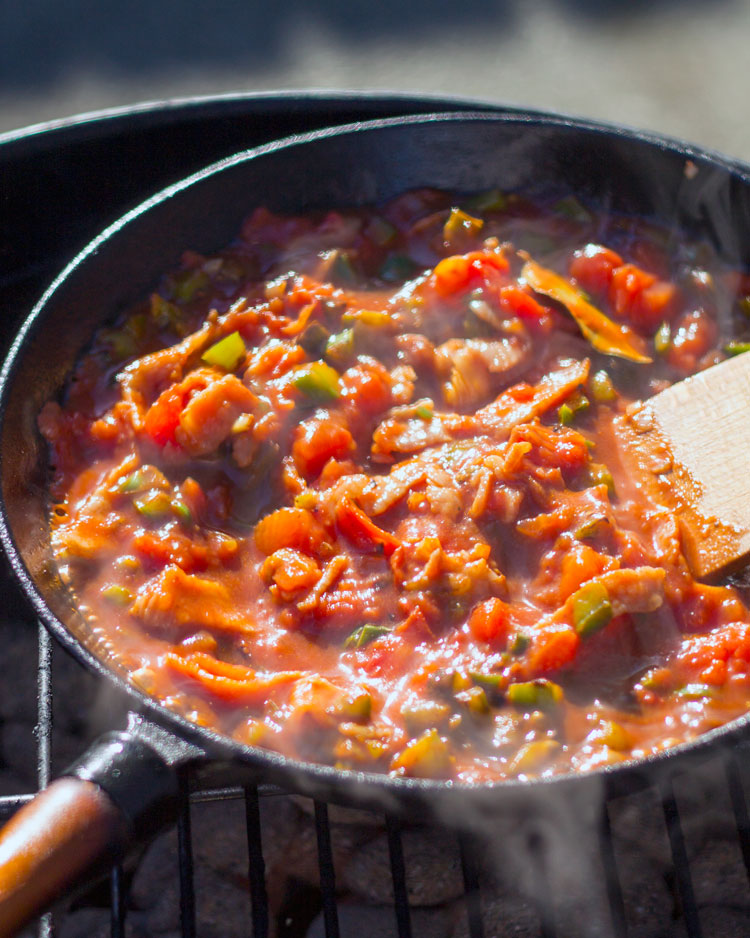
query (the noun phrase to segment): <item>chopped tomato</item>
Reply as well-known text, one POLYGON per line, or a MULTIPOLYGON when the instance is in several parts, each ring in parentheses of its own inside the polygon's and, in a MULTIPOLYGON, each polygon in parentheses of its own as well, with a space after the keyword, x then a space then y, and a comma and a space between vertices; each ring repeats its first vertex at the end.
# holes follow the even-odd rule
POLYGON ((476 605, 469 618, 469 628, 475 638, 482 641, 500 645, 504 645, 508 638, 510 627, 510 608, 508 604, 497 598, 491 598, 476 605))
POLYGON ((527 653, 526 662, 531 674, 536 676, 551 673, 572 664, 576 656, 581 640, 572 627, 562 624, 547 627, 533 636, 531 647, 527 653))
POLYGON ((673 332, 668 354, 669 363, 683 373, 690 374, 698 368, 701 359, 712 347, 716 338, 716 325, 706 312, 700 309, 696 309, 681 316, 673 326, 673 332))
POLYGON ((574 278, 584 290, 596 296, 604 295, 609 287, 612 278, 613 272, 623 264, 622 258, 614 251, 601 245, 590 243, 584 248, 575 252, 569 268, 570 276, 574 278))
POLYGON ((391 404, 391 377, 385 367, 373 358, 362 356, 356 365, 346 370, 341 377, 341 395, 345 403, 356 414, 361 412, 367 415, 373 415, 386 409, 391 404))
POLYGON ((332 458, 342 458, 354 450, 355 445, 350 431, 339 423, 330 419, 314 417, 302 422, 295 431, 292 455, 298 470, 305 478, 318 476, 327 461, 332 458))
POLYGON ((677 289, 674 285, 660 281, 653 275, 632 264, 625 264, 615 269, 612 274, 609 287, 609 299, 617 315, 629 321, 633 326, 651 333, 664 321, 673 318, 676 306, 677 289))
POLYGON ((357 546, 365 551, 380 550, 388 557, 400 545, 400 541, 393 535, 376 525, 363 510, 356 505, 349 497, 345 496, 340 502, 336 511, 336 520, 339 530, 357 546))

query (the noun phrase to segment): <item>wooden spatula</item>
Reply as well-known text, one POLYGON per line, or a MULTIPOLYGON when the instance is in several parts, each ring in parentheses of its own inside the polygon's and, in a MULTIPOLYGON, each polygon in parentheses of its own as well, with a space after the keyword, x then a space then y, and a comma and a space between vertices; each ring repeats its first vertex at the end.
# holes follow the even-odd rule
POLYGON ((745 353, 708 369, 670 387, 618 419, 617 431, 624 460, 649 496, 675 511, 681 530, 684 554, 695 577, 709 578, 738 567, 750 559, 750 353, 745 353))

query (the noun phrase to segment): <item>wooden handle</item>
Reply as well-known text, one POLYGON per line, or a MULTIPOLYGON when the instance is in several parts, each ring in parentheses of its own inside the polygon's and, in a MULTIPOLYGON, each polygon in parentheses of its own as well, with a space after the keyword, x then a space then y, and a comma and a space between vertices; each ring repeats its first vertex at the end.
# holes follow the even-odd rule
POLYGON ((128 840, 127 824, 121 812, 98 785, 75 778, 64 778, 54 782, 31 802, 18 811, 0 832, 0 938, 11 938, 30 920, 41 913, 62 894, 77 884, 104 859, 111 860, 122 854, 128 840))

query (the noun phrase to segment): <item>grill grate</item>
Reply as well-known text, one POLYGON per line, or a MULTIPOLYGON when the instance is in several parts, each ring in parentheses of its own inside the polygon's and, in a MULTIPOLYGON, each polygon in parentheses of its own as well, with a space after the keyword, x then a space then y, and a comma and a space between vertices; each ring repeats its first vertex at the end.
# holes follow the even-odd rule
MULTIPOLYGON (((196 894, 196 854, 191 828, 191 811, 200 803, 243 799, 248 852, 247 885, 250 898, 250 914, 246 934, 262 938, 276 933, 271 922, 261 827, 262 804, 280 791, 270 787, 216 788, 189 792, 185 780, 177 826, 178 840, 177 862, 181 931, 184 938, 196 938, 200 933, 195 914, 201 897, 196 894)), ((671 859, 670 875, 679 905, 674 918, 674 935, 699 938, 708 933, 702 921, 676 785, 670 779, 651 791, 663 815, 671 859)), ((349 931, 341 931, 334 849, 334 833, 327 803, 316 801, 313 805, 322 924, 326 938, 345 938, 349 931)), ((597 842, 609 938, 629 938, 628 911, 620 879, 609 805, 604 802, 598 822, 597 842)), ((409 868, 403 842, 404 822, 389 815, 383 818, 393 897, 393 935, 410 938, 414 933, 409 897, 409 868)), ((458 842, 463 888, 464 933, 470 938, 494 938, 493 926, 486 923, 483 906, 483 875, 476 842, 470 835, 458 834, 458 842)), ((39 787, 49 780, 52 743, 53 666, 51 640, 41 626, 39 633, 37 754, 39 787)), ((742 749, 724 755, 724 782, 738 841, 738 855, 743 874, 750 885, 750 824, 742 770, 742 749)), ((537 884, 536 913, 541 938, 554 938, 559 934, 548 872, 549 852, 543 832, 531 831, 527 846, 537 884)), ((128 876, 119 865, 112 870, 109 883, 110 929, 111 938, 126 938, 128 876)), ((33 796, 24 794, 0 798, 0 817, 7 817, 33 796)), ((43 917, 36 933, 41 938, 55 938, 57 933, 51 916, 43 917)))

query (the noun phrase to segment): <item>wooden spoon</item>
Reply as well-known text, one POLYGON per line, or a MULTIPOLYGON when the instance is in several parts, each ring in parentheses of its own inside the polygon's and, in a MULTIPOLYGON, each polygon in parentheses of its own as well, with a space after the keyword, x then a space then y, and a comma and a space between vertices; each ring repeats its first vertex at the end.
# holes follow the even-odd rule
POLYGON ((674 385, 645 402, 632 406, 626 415, 617 418, 617 431, 624 461, 648 496, 675 511, 681 532, 683 551, 692 572, 697 578, 709 578, 735 569, 750 558, 750 354, 746 353, 725 361, 674 385))

